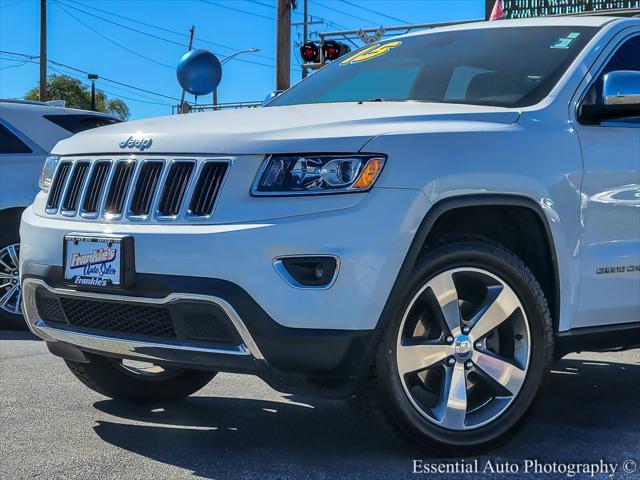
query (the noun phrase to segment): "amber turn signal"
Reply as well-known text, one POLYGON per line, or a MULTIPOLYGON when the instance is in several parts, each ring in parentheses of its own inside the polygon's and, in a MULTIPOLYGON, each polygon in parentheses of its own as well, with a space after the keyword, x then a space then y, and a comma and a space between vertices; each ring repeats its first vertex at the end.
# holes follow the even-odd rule
POLYGON ((367 189, 371 187, 375 182, 379 175, 382 170, 383 164, 383 160, 379 158, 369 159, 362 172, 356 182, 352 185, 351 189, 367 189))

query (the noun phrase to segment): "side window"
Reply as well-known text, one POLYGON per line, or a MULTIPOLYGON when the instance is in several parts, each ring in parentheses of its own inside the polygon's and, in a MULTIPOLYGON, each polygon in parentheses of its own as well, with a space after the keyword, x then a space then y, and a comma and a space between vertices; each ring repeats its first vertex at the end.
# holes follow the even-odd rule
POLYGON ((603 89, 604 77, 608 72, 623 70, 636 71, 640 71, 640 35, 636 35, 623 44, 609 61, 595 83, 590 89, 585 99, 585 104, 592 105, 600 105, 603 101, 603 89))
POLYGON ((5 126, 0 123, 0 154, 30 153, 32 153, 32 149, 30 148, 23 142, 5 126))
POLYGON ((44 115, 44 118, 52 122, 70 132, 74 134, 84 131, 102 126, 114 124, 120 122, 118 119, 94 115, 75 114, 73 115, 44 115))

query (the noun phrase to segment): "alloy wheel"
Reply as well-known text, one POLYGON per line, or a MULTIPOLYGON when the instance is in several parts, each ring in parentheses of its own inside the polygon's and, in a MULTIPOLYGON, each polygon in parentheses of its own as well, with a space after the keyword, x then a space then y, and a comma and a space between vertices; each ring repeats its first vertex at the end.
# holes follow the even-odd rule
POLYGON ((506 282, 493 273, 478 268, 457 268, 440 273, 427 282, 413 297, 404 313, 397 337, 396 352, 397 368, 404 391, 416 410, 429 421, 445 429, 461 431, 477 428, 490 423, 506 411, 519 392, 526 378, 529 365, 531 340, 528 321, 522 303, 506 282))
POLYGON ((20 244, 11 244, 0 249, 0 309, 12 314, 18 315, 22 315, 21 302, 21 288, 19 278, 18 264, 20 244))

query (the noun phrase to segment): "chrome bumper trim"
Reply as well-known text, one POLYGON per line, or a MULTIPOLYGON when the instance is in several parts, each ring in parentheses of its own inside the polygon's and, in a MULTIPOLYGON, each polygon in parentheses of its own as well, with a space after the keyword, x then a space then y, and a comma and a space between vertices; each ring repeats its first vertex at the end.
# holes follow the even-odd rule
POLYGON ((263 361, 264 357, 237 313, 229 303, 218 297, 197 294, 173 293, 163 298, 131 297, 127 296, 84 292, 67 289, 52 288, 40 279, 27 278, 23 282, 23 310, 29 329, 36 335, 46 341, 52 342, 59 341, 94 351, 146 360, 168 361, 182 363, 194 363, 192 358, 187 359, 188 354, 204 360, 208 354, 222 355, 251 356, 257 360, 263 361), (130 303, 138 303, 162 305, 183 301, 207 302, 215 304, 223 309, 233 324, 244 343, 238 346, 226 348, 212 348, 141 341, 124 338, 101 336, 48 326, 39 316, 35 301, 35 290, 41 286, 53 294, 130 303))

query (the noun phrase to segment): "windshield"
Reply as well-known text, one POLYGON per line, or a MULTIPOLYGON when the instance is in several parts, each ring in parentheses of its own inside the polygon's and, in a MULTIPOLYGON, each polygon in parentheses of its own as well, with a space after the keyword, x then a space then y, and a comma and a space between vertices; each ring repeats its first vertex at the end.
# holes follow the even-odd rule
POLYGON ((520 107, 536 104, 548 94, 574 59, 596 32, 597 28, 568 26, 546 27, 513 27, 460 30, 420 35, 379 42, 341 57, 272 101, 269 106, 362 101, 418 101, 442 103, 455 103, 511 107, 520 107))

